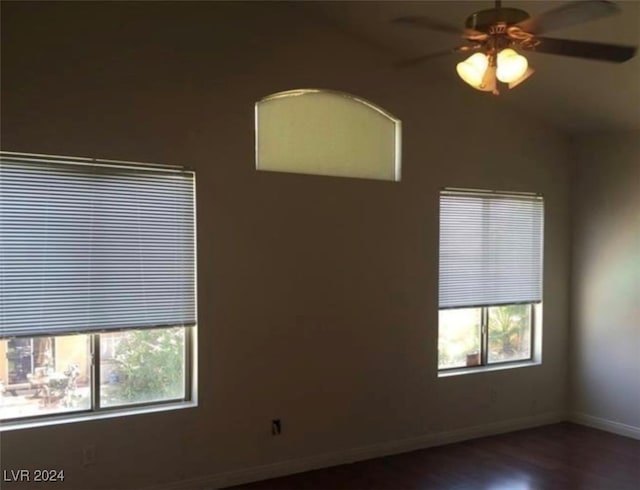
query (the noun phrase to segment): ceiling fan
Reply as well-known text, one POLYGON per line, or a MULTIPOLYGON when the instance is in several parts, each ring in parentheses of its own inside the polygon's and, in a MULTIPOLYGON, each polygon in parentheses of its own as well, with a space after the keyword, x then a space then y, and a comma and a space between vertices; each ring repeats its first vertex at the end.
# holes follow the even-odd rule
POLYGON ((473 53, 469 58, 457 64, 457 72, 466 83, 479 90, 499 94, 498 81, 507 84, 509 88, 515 87, 531 76, 534 70, 529 66, 526 58, 517 52, 530 51, 596 60, 621 63, 632 58, 636 52, 636 47, 629 46, 543 37, 539 35, 549 31, 608 16, 619 12, 619 7, 613 2, 601 0, 584 0, 571 2, 533 17, 521 9, 502 7, 502 0, 496 0, 494 8, 479 11, 471 14, 466 20, 463 30, 438 20, 423 16, 409 16, 397 18, 392 22, 463 36, 467 43, 449 50, 428 54, 400 62, 398 66, 414 65, 438 56, 459 52, 473 53))

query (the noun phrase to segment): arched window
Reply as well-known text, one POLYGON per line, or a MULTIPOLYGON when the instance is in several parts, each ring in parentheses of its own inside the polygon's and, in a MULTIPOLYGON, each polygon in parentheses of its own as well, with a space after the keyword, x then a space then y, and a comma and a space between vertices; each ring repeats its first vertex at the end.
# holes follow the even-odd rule
POLYGON ((274 94, 266 97, 256 103, 256 166, 257 170, 400 181, 400 156, 401 122, 391 114, 370 102, 343 92, 313 89, 298 89, 274 94))

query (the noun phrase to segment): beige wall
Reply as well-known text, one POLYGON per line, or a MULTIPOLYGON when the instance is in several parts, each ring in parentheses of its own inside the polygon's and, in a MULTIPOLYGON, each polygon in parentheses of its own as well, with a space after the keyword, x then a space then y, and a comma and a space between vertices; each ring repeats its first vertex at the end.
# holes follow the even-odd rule
POLYGON ((31 4, 3 4, 3 149, 191 165, 197 172, 199 316, 199 407, 192 409, 1 433, 3 468, 65 468, 68 476, 61 489, 127 488, 201 476, 502 421, 562 413, 566 409, 569 221, 565 142, 556 132, 507 111, 503 100, 470 90, 451 74, 440 80, 429 68, 400 71, 392 68, 393 60, 311 20, 303 22, 284 4, 194 2, 31 4), (543 364, 538 367, 437 379, 437 304, 438 190, 445 185, 543 192, 546 198, 543 364), (331 88, 356 94, 384 107, 403 121, 403 180, 399 183, 256 172, 254 168, 253 103, 268 94, 299 87, 331 88), (97 464, 82 468, 81 448, 86 444, 96 444, 97 464), (270 434, 270 421, 277 416, 283 419, 284 435, 275 439, 270 434))
POLYGON ((585 421, 640 438, 640 131, 610 134, 591 134, 574 138, 574 156, 575 174, 573 204, 572 328, 573 409, 580 416, 586 416, 585 421))

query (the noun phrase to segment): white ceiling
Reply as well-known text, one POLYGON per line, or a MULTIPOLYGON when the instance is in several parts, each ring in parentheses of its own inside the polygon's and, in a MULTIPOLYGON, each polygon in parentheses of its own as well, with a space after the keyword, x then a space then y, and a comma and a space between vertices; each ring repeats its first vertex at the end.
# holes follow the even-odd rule
MULTIPOLYGON (((547 121, 562 130, 570 132, 596 130, 640 129, 640 55, 622 64, 593 61, 530 52, 527 57, 536 71, 533 77, 515 89, 501 94, 503 104, 511 104, 528 115, 547 121)), ((392 2, 366 2, 362 1, 338 2, 305 2, 304 9, 309 13, 323 16, 349 34, 385 50, 398 60, 455 47, 462 43, 455 36, 392 23, 393 18, 409 15, 423 15, 462 27, 467 16, 472 12, 493 7, 493 1, 451 1, 392 2)), ((620 14, 547 33, 549 37, 602 42, 640 46, 640 0, 619 1, 620 14)), ((429 60, 419 65, 401 69, 414 73, 439 71, 445 79, 465 90, 473 90, 457 79, 455 64, 465 55, 452 55, 429 60)), ((554 1, 506 1, 503 6, 523 9, 532 16, 565 3, 554 1)), ((478 92, 477 97, 491 97, 486 93, 478 92)))

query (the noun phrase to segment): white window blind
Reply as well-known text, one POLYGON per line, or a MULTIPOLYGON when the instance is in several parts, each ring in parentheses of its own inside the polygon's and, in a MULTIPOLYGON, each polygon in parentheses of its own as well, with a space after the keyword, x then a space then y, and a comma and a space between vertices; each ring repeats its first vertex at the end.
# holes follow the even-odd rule
POLYGON ((166 167, 111 163, 71 158, 34 156, 4 152, 0 154, 0 337, 54 335, 62 333, 169 326, 189 326, 195 324, 194 182, 194 172, 166 167))
POLYGON ((520 303, 536 303, 542 301, 543 223, 543 200, 541 196, 527 195, 515 195, 478 191, 471 192, 444 190, 440 197, 439 297, 440 309, 448 308, 471 307, 520 303))

